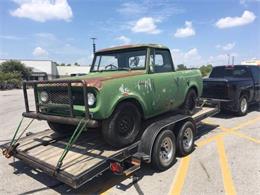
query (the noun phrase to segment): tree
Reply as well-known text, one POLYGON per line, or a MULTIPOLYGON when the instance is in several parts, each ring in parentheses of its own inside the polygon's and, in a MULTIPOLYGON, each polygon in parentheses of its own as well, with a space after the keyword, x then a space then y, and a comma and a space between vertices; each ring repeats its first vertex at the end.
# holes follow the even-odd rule
POLYGON ((54 62, 52 63, 56 66, 58 66, 60 65, 56 62, 54 62))
POLYGON ((10 60, 3 62, 0 66, 0 72, 6 73, 10 73, 19 74, 21 75, 22 79, 28 79, 32 72, 32 69, 27 67, 25 67, 25 65, 19 61, 15 60, 10 60))
POLYGON ((177 71, 185 70, 189 69, 183 64, 179 64, 178 66, 177 64, 177 71))
POLYGON ((211 71, 212 69, 212 65, 210 64, 206 65, 204 65, 199 68, 203 77, 208 76, 208 75, 211 71))
POLYGON ((73 64, 76 66, 81 66, 76 62, 73 64))

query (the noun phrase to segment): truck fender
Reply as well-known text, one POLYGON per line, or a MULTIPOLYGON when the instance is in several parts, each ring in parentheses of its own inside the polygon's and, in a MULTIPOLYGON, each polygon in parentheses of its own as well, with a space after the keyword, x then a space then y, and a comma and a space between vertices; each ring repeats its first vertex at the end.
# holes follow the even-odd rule
POLYGON ((160 132, 161 132, 165 129, 168 129, 174 131, 176 129, 172 128, 176 123, 183 121, 183 122, 188 120, 193 121, 193 120, 191 117, 191 116, 179 114, 178 114, 174 116, 169 118, 168 119, 156 122, 153 123, 146 128, 141 138, 138 148, 138 153, 143 154, 145 157, 145 162, 150 163, 154 144, 156 139, 160 132))
POLYGON ((141 97, 133 95, 128 95, 130 96, 121 96, 117 98, 114 102, 115 102, 112 106, 111 108, 112 112, 114 111, 119 104, 125 101, 135 101, 133 102, 139 105, 137 105, 140 110, 142 115, 143 115, 147 114, 143 112, 147 109, 147 106, 141 98, 141 97))

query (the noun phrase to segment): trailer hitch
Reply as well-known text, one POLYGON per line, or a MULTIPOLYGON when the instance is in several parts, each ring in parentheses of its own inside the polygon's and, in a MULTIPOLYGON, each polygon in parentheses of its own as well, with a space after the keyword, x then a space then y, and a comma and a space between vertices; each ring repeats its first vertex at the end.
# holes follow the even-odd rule
POLYGON ((13 156, 13 155, 16 151, 16 149, 19 145, 19 143, 17 143, 13 145, 8 147, 9 148, 5 148, 2 150, 2 154, 7 158, 9 158, 13 156))
POLYGON ((2 150, 2 154, 7 158, 9 158, 14 155, 14 154, 16 150, 16 149, 19 145, 18 141, 29 127, 32 123, 34 120, 33 118, 23 130, 18 137, 17 139, 16 137, 17 135, 22 123, 24 118, 22 118, 15 132, 11 142, 10 142, 9 146, 8 146, 2 150))

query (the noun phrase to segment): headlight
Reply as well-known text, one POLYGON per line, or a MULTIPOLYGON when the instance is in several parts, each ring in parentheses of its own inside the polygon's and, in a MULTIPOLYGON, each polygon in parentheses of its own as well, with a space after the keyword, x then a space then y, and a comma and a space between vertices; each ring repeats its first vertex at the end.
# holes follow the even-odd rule
POLYGON ((88 104, 89 106, 93 106, 95 104, 96 100, 96 98, 94 94, 92 93, 88 93, 88 104))
POLYGON ((44 103, 48 102, 49 96, 48 98, 48 93, 46 91, 42 91, 41 93, 40 91, 40 100, 44 103))

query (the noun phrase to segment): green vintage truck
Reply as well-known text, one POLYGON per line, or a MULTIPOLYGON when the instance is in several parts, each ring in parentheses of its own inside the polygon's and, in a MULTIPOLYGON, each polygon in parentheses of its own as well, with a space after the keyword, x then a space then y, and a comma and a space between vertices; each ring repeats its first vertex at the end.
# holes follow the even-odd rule
POLYGON ((23 116, 47 121, 51 129, 60 133, 65 133, 74 130, 79 122, 83 121, 87 121, 87 128, 92 128, 101 127, 104 140, 112 146, 120 147, 133 143, 141 129, 142 121, 169 111, 179 108, 185 113, 192 114, 195 108, 196 100, 202 93, 202 78, 199 70, 175 71, 174 65, 172 61, 170 50, 164 46, 156 44, 138 44, 115 47, 101 50, 96 52, 93 61, 89 75, 47 81, 29 82, 24 82, 24 92, 26 112, 23 113, 23 116), (35 100, 36 111, 31 111, 29 107, 27 91, 27 85, 33 84, 35 100))

